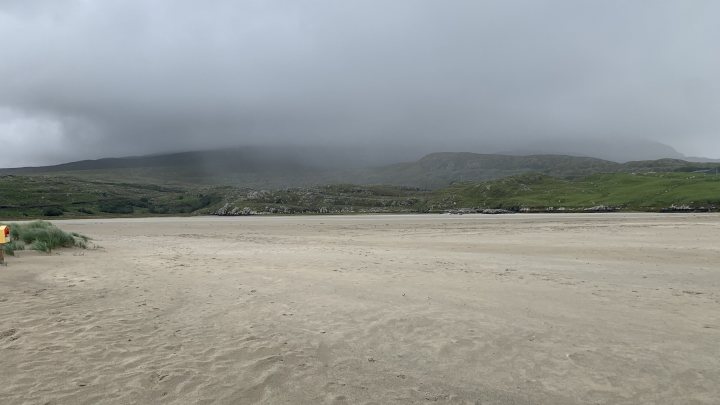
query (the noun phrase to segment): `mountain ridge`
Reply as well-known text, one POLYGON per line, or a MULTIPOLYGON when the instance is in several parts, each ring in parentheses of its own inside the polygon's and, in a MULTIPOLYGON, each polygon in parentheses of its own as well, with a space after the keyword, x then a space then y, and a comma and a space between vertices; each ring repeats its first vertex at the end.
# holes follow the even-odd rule
POLYGON ((530 172, 565 178, 579 177, 598 173, 715 170, 720 164, 712 162, 702 163, 673 158, 633 161, 622 163, 597 158, 554 154, 521 155, 487 154, 468 152, 437 152, 428 154, 417 160, 363 168, 343 167, 339 164, 332 166, 321 161, 322 156, 294 156, 290 154, 249 148, 175 153, 170 154, 76 161, 52 166, 0 169, 0 174, 33 175, 67 175, 98 180, 102 179, 157 184, 227 185, 247 187, 276 188, 344 183, 365 184, 383 184, 433 189, 443 187, 458 181, 485 181, 530 172))

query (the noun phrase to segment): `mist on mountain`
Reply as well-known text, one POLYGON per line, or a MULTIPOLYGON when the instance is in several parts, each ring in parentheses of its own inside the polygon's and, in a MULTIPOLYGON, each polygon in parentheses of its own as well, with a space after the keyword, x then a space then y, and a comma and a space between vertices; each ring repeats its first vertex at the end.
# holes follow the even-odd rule
POLYGON ((316 161, 337 159, 344 165, 370 165, 415 160, 426 154, 445 151, 573 154, 623 160, 674 156, 671 150, 641 143, 644 139, 669 145, 683 154, 720 159, 720 52, 718 48, 720 3, 712 1, 683 2, 603 1, 580 5, 572 1, 433 1, 429 0, 274 2, 139 0, 91 2, 78 0, 38 1, 0 0, 0 146, 0 167, 43 165, 88 159, 206 150, 241 146, 311 148, 329 151, 316 161))

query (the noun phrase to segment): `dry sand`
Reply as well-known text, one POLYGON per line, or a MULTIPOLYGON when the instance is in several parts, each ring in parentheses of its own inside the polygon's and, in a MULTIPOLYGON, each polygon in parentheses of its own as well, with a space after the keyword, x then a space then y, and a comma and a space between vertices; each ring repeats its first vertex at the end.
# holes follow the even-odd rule
POLYGON ((320 404, 324 403, 639 404, 720 404, 720 215, 595 214, 591 215, 276 217, 85 220, 56 222, 62 228, 92 236, 102 249, 67 250, 49 255, 23 251, 0 271, 0 404, 233 404, 256 403, 320 404))

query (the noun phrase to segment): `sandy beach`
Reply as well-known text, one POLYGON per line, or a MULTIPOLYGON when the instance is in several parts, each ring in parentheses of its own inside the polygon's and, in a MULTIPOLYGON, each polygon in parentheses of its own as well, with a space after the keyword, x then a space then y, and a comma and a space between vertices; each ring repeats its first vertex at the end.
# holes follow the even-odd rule
POLYGON ((423 404, 718 404, 720 389, 720 214, 661 214, 519 215, 479 215, 147 218, 54 221, 60 228, 89 235, 98 248, 61 250, 49 255, 24 251, 0 268, 0 404, 423 404))

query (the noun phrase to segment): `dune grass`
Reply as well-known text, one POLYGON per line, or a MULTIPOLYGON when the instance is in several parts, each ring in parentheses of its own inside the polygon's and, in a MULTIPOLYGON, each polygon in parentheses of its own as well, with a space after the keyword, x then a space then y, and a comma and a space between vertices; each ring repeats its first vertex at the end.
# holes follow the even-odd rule
POLYGON ((14 255, 15 250, 24 250, 28 245, 30 249, 48 253, 57 248, 68 248, 73 247, 86 248, 89 238, 81 234, 64 232, 51 223, 44 221, 35 221, 24 224, 10 224, 10 232, 11 242, 4 245, 5 254, 14 255))
POLYGON ((4 252, 8 255, 13 256, 15 255, 15 251, 25 250, 25 243, 19 240, 13 240, 8 243, 4 244, 3 247, 4 252))

